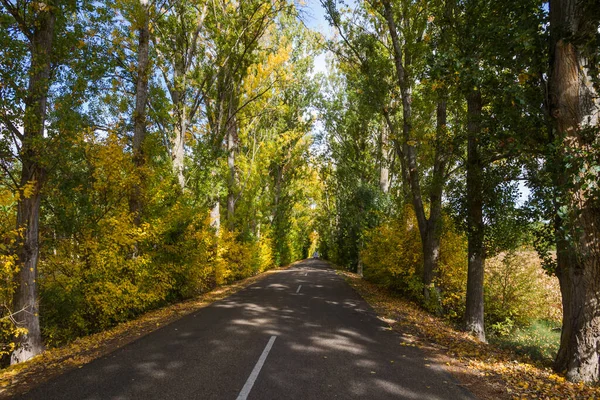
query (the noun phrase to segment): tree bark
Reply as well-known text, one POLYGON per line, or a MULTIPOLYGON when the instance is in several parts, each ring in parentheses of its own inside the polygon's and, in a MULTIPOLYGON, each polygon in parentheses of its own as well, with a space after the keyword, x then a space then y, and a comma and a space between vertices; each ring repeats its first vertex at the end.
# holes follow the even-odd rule
POLYGON ((31 39, 31 62, 29 72, 28 92, 26 100, 23 139, 20 154, 22 165, 20 184, 20 196, 18 201, 16 226, 20 233, 17 248, 19 271, 16 277, 17 286, 13 299, 14 318, 18 327, 26 328, 28 332, 16 338, 18 347, 11 356, 11 364, 22 362, 40 353, 43 349, 39 320, 39 310, 37 294, 37 268, 39 253, 39 222, 41 190, 45 177, 45 171, 40 159, 42 148, 40 141, 43 140, 46 115, 48 93, 51 76, 51 57, 55 27, 55 5, 51 3, 37 14, 31 39))
POLYGON ((237 148, 237 144, 238 138, 236 113, 237 103, 231 99, 229 106, 228 119, 226 127, 227 131, 227 158, 229 173, 228 184, 227 207, 227 217, 228 225, 230 230, 234 228, 235 200, 236 175, 235 164, 235 159, 237 148))
POLYGON ((482 107, 481 93, 476 88, 467 94, 468 133, 467 180, 467 208, 468 260, 468 268, 466 302, 465 319, 465 329, 482 341, 485 341, 484 319, 484 301, 483 294, 485 259, 484 242, 483 201, 482 197, 483 189, 483 169, 478 140, 481 128, 480 123, 482 107))
POLYGON ((388 148, 389 144, 389 137, 387 129, 382 125, 380 132, 380 157, 381 155, 380 164, 380 177, 379 182, 382 193, 388 194, 390 185, 389 152, 388 148))
POLYGON ((135 185, 132 190, 129 201, 130 211, 134 216, 134 222, 139 225, 143 206, 142 201, 142 189, 141 187, 143 179, 141 168, 145 163, 145 156, 143 152, 143 144, 146 134, 146 109, 148 94, 149 66, 149 12, 148 5, 142 5, 143 9, 143 20, 138 30, 138 62, 136 88, 136 101, 134 113, 134 130, 132 152, 133 150, 133 161, 137 168, 140 175, 140 183, 135 185))
POLYGON ((217 198, 217 200, 210 212, 210 222, 211 226, 215 229, 216 234, 218 235, 220 230, 220 204, 218 200, 217 198))
MULTIPOLYGON (((557 140, 559 170, 566 174, 555 174, 554 179, 559 192, 563 194, 559 207, 563 206, 571 211, 557 213, 557 275, 561 289, 563 308, 563 320, 560 347, 555 363, 555 369, 565 373, 570 381, 597 382, 600 378, 599 348, 600 347, 600 200, 582 186, 586 179, 580 171, 590 166, 590 161, 582 159, 582 155, 593 151, 590 141, 598 140, 598 113, 600 109, 597 90, 594 86, 588 68, 587 52, 598 49, 586 49, 596 36, 600 17, 587 7, 594 7, 593 2, 579 2, 575 0, 550 0, 550 59, 549 92, 550 113, 557 140), (575 170, 566 166, 580 163, 575 170)), ((591 154, 598 162, 598 154, 591 154)))
POLYGON ((176 59, 174 63, 174 78, 173 89, 171 94, 176 120, 174 126, 174 131, 175 135, 172 140, 172 149, 173 171, 176 176, 181 189, 185 188, 184 164, 185 150, 185 136, 187 129, 187 114, 185 100, 185 87, 186 89, 185 76, 186 72, 183 62, 183 57, 180 55, 175 55, 176 59))
MULTIPOLYGON (((441 156, 443 151, 440 146, 436 147, 436 161, 434 167, 434 184, 430 195, 430 215, 427 219, 423 202, 416 148, 412 134, 412 90, 405 66, 404 60, 410 60, 409 54, 404 58, 404 51, 398 33, 391 3, 383 0, 384 14, 389 30, 392 43, 395 69, 402 100, 403 120, 401 157, 404 177, 410 189, 411 200, 416 216, 422 243, 423 257, 422 281, 426 300, 430 298, 438 268, 440 244, 441 208, 441 200, 443 188, 443 178, 445 171, 445 158, 441 156)), ((439 100, 437 116, 438 134, 445 129, 446 121, 446 100, 439 100)), ((385 117, 390 125, 389 118, 384 110, 385 117)))

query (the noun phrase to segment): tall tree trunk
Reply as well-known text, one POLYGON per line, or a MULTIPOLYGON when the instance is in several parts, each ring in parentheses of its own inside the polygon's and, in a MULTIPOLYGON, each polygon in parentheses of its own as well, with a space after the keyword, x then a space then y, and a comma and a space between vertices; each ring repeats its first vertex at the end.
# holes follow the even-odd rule
POLYGON ((217 198, 216 202, 210 212, 210 222, 211 226, 215 229, 216 234, 218 235, 220 230, 220 204, 218 199, 217 198))
MULTIPOLYGON (((403 49, 399 38, 391 2, 383 0, 384 14, 389 30, 392 41, 395 67, 402 100, 403 123, 402 134, 402 150, 400 156, 403 157, 405 178, 407 179, 410 190, 412 204, 415 212, 423 247, 427 241, 427 221, 422 199, 416 153, 416 149, 411 139, 412 131, 412 90, 407 76, 403 59, 403 49)), ((422 273, 424 286, 429 286, 430 282, 425 281, 425 277, 432 275, 430 272, 425 273, 425 268, 430 268, 431 262, 424 262, 422 273)), ((431 257, 431 254, 423 252, 424 260, 431 257)), ((427 289, 424 295, 428 295, 427 289)))
MULTIPOLYGON (((417 159, 417 153, 412 136, 412 90, 403 59, 410 59, 409 55, 404 57, 401 43, 398 33, 390 0, 383 2, 384 14, 389 30, 393 47, 394 63, 402 100, 403 119, 402 140, 403 141, 401 154, 403 167, 403 175, 409 186, 412 203, 416 216, 422 243, 423 257, 423 268, 421 272, 425 298, 429 300, 437 272, 439 258, 440 240, 439 228, 441 224, 441 201, 443 186, 443 176, 445 172, 445 162, 441 156, 442 148, 436 149, 436 165, 433 170, 438 174, 434 179, 436 183, 430 195, 430 215, 427 219, 423 202, 417 159)), ((438 105, 438 128, 445 129, 446 123, 446 101, 442 100, 438 105)), ((389 118, 384 110, 389 125, 389 118)))
POLYGON ((437 274, 439 261, 441 241, 442 209, 442 197, 444 186, 444 178, 446 170, 446 157, 444 156, 443 139, 446 130, 447 116, 447 102, 445 96, 442 95, 437 104, 436 117, 436 138, 433 175, 432 178, 432 185, 430 193, 430 214, 427 220, 426 237, 423 243, 424 262, 423 277, 423 282, 427 285, 431 285, 437 274))
POLYGON ((16 225, 21 234, 17 243, 17 250, 19 269, 16 279, 17 285, 13 300, 14 318, 18 326, 27 329, 27 333, 19 336, 17 340, 18 347, 11 356, 11 365, 24 361, 40 353, 43 349, 39 320, 39 309, 37 295, 37 268, 39 253, 39 221, 41 190, 45 176, 45 172, 40 160, 42 148, 39 142, 43 139, 46 114, 48 92, 50 84, 51 70, 50 62, 55 28, 55 7, 52 3, 43 10, 39 10, 32 36, 30 74, 25 108, 24 129, 22 145, 20 152, 22 167, 16 225))
POLYGON ((598 140, 598 113, 600 109, 597 89, 593 85, 588 66, 587 51, 596 52, 593 44, 600 18, 593 2, 582 2, 574 0, 550 0, 550 63, 549 86, 550 111, 558 143, 558 159, 567 174, 562 177, 555 175, 555 184, 560 192, 564 193, 562 205, 572 211, 557 216, 557 274, 561 288, 563 308, 563 320, 560 347, 554 367, 559 371, 566 371, 567 378, 572 381, 597 382, 600 378, 600 200, 584 187, 586 179, 580 171, 590 167, 591 162, 597 163, 599 156, 592 153, 593 160, 582 160, 584 156, 593 152, 592 143, 598 140), (580 164, 575 168, 566 168, 568 158, 572 158, 568 163, 572 165, 580 164), (571 178, 565 183, 564 176, 571 178))
POLYGON ((172 149, 173 171, 176 176, 181 189, 185 188, 184 164, 185 150, 185 136, 187 129, 187 113, 185 103, 185 67, 183 64, 183 56, 177 55, 174 64, 174 78, 173 89, 171 94, 176 120, 174 126, 174 136, 172 140, 172 149))
POLYGON ((134 185, 129 201, 130 210, 134 216, 135 223, 139 226, 143 206, 142 201, 142 188, 144 177, 141 168, 145 163, 145 156, 143 152, 143 145, 146 133, 146 108, 148 93, 149 65, 149 6, 141 4, 144 10, 142 23, 138 30, 138 62, 136 88, 136 101, 134 113, 133 157, 133 161, 137 168, 140 180, 139 184, 134 185))
POLYGON ((382 193, 386 194, 389 192, 390 182, 390 171, 389 166, 390 160, 388 147, 389 145, 389 139, 388 130, 382 125, 380 132, 380 177, 379 182, 382 193))
POLYGON ((480 122, 482 107, 481 93, 476 89, 467 94, 468 133, 467 180, 467 198, 468 270, 465 317, 465 329, 473 334, 482 341, 485 341, 484 320, 484 300, 483 293, 485 260, 484 243, 483 202, 482 196, 483 190, 483 167, 478 143, 481 126, 480 122))
POLYGON ((227 130, 227 158, 229 173, 228 184, 227 207, 227 218, 229 229, 234 229, 235 200, 236 174, 235 165, 235 158, 237 147, 238 136, 237 127, 237 121, 235 113, 236 112, 237 104, 232 100, 229 105, 228 120, 226 128, 227 130))

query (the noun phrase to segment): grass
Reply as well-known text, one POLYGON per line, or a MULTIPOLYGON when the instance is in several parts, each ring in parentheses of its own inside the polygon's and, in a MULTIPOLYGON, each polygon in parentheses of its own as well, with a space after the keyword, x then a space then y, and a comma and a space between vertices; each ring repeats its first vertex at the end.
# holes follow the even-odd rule
POLYGON ((560 327, 554 322, 539 320, 533 322, 528 326, 515 328, 509 335, 500 336, 496 335, 490 337, 490 342, 502 348, 511 350, 518 354, 524 355, 529 357, 533 360, 539 361, 545 365, 551 366, 558 351, 560 340, 560 330, 555 329, 560 327))

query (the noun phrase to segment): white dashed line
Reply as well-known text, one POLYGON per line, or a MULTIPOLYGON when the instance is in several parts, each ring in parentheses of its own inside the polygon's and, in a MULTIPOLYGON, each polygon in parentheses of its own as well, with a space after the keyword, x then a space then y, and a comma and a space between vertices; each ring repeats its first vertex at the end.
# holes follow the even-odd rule
POLYGON ((246 400, 259 374, 270 351, 277 336, 271 336, 271 337, 265 348, 262 353, 244 386, 238 396, 236 400, 246 400))
POLYGON ((302 286, 303 285, 299 285, 297 289, 296 293, 299 293, 302 286))

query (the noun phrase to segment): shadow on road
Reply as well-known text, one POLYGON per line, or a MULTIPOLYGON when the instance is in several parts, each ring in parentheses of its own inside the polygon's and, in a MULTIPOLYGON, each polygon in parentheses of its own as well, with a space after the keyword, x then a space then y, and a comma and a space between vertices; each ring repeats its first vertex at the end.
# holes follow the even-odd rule
POLYGON ((235 399, 271 335, 277 338, 250 395, 249 399, 355 399, 448 399, 471 398, 452 378, 430 365, 418 349, 401 345, 402 338, 377 317, 369 306, 325 263, 317 259, 309 259, 291 268, 272 275, 238 293, 177 321, 107 356, 66 374, 34 390, 24 397, 34 399, 235 399))

